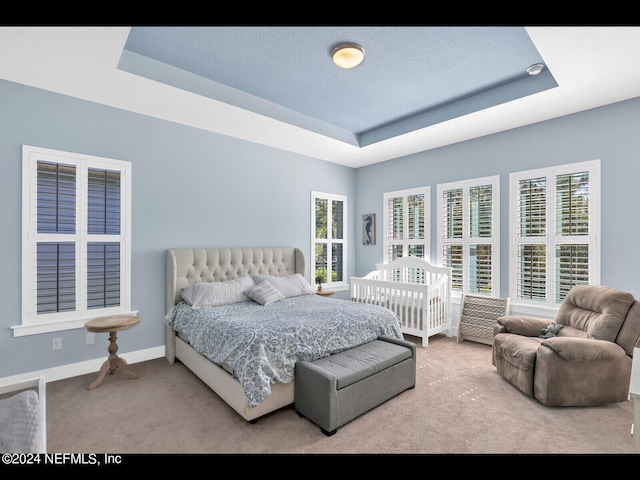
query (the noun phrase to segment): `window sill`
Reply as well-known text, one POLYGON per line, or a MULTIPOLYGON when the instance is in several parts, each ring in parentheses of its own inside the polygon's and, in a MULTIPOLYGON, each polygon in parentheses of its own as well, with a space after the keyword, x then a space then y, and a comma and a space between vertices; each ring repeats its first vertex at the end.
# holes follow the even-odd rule
MULTIPOLYGON (((70 320, 58 320, 54 321, 12 326, 10 327, 13 331, 13 336, 16 337, 26 336, 74 329, 85 328, 85 323, 90 320, 105 315, 95 314, 97 315, 85 318, 70 320)), ((120 312, 113 315, 128 314, 138 314, 137 310, 132 312, 120 312)))
POLYGON ((515 303, 512 301, 510 305, 510 315, 527 316, 538 318, 547 318, 551 320, 555 319, 558 312, 559 307, 555 308, 548 307, 544 306, 539 306, 524 304, 515 303))
MULTIPOLYGON (((554 308, 545 306, 540 306, 528 304, 516 303, 512 300, 510 303, 510 315, 515 316, 525 316, 539 318, 549 319, 553 320, 556 317, 559 307, 554 308)), ((461 294, 454 292, 452 295, 452 305, 460 306, 461 302, 461 294)))
MULTIPOLYGON (((332 285, 328 284, 323 284, 321 289, 334 292, 343 291, 349 290, 351 288, 347 285, 340 285, 336 284, 332 285)), ((316 284, 316 288, 317 290, 317 286, 316 284)))

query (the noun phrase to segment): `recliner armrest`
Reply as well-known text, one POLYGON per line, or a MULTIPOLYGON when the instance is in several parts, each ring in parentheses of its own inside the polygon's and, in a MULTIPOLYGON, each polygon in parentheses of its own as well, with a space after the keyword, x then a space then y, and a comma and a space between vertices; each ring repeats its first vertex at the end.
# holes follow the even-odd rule
POLYGON ((610 360, 619 359, 627 355, 624 349, 615 343, 605 340, 601 340, 589 338, 573 337, 553 337, 543 341, 540 346, 548 348, 564 360, 577 361, 602 360, 610 360))
POLYGON ((494 336, 498 333, 510 333, 524 336, 535 337, 540 336, 542 329, 548 327, 552 322, 553 320, 522 316, 502 316, 497 319, 497 323, 494 327, 494 336))

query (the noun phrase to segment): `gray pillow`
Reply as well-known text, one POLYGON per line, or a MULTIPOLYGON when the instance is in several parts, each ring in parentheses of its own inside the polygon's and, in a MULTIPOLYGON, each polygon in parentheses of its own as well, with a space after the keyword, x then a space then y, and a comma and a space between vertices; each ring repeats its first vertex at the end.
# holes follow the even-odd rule
POLYGON ((285 296, 268 282, 267 281, 263 281, 244 291, 244 294, 251 298, 262 305, 267 305, 276 302, 285 298, 285 296))
POLYGON ((279 291, 283 294, 285 298, 308 294, 314 294, 315 291, 304 277, 300 273, 296 274, 283 276, 261 275, 253 275, 252 277, 256 283, 263 281, 267 281, 279 291))
POLYGON ((250 301, 242 291, 254 285, 253 279, 249 276, 244 276, 232 280, 217 282, 199 282, 189 287, 182 290, 181 294, 183 299, 194 308, 198 308, 206 306, 218 306, 250 301))

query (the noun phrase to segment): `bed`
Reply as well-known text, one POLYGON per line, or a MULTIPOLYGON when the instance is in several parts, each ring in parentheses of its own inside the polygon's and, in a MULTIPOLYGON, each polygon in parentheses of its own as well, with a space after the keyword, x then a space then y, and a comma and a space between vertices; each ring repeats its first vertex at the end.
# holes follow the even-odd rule
POLYGON ((382 334, 402 339, 399 318, 387 309, 372 305, 358 305, 351 301, 319 296, 304 277, 306 261, 302 250, 292 247, 270 248, 175 248, 166 250, 166 276, 165 307, 166 357, 171 364, 179 360, 247 421, 254 422, 262 416, 294 403, 294 370, 296 360, 314 360, 373 340, 382 334), (221 296, 201 293, 224 290, 231 301, 218 301, 221 296), (275 290, 282 298, 271 301, 275 290), (262 297, 261 289, 269 292, 262 297), (206 303, 198 301, 206 297, 206 303))
POLYGON ((429 337, 442 333, 452 337, 451 267, 438 267, 419 257, 408 256, 398 258, 392 262, 384 264, 376 264, 376 269, 363 277, 351 277, 351 297, 352 301, 383 306, 393 311, 400 319, 403 333, 422 338, 422 347, 427 347, 429 337))

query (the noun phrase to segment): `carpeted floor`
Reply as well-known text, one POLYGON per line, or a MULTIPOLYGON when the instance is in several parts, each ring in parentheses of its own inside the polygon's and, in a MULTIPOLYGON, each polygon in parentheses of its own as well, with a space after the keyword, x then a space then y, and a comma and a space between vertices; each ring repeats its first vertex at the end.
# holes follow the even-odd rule
POLYGON ((180 363, 171 365, 163 358, 131 365, 140 378, 132 381, 120 372, 107 376, 101 385, 91 392, 85 388, 96 378, 97 373, 49 383, 47 387, 48 452, 107 453, 344 454, 627 454, 635 452, 630 431, 634 416, 630 401, 601 407, 583 408, 549 408, 522 394, 498 375, 491 363, 491 346, 466 341, 459 343, 453 338, 438 336, 431 338, 428 348, 418 347, 416 388, 405 392, 340 428, 335 435, 326 438, 312 422, 298 416, 291 406, 264 417, 250 425, 180 363))

